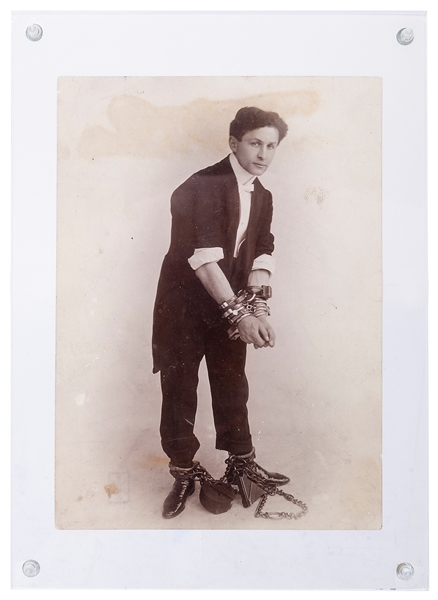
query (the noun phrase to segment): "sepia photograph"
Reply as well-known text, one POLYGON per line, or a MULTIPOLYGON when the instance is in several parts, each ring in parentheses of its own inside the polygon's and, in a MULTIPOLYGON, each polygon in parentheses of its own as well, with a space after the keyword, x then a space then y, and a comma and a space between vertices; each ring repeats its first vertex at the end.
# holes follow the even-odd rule
POLYGON ((382 81, 380 77, 239 77, 235 76, 161 77, 58 77, 57 162, 55 511, 57 529, 348 530, 380 530, 382 523, 382 81))

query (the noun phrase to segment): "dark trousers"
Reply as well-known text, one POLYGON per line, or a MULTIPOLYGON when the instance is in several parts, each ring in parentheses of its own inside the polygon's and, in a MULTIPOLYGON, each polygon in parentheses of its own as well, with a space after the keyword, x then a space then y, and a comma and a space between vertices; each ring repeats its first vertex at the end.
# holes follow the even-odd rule
POLYGON ((216 448, 228 451, 233 454, 244 454, 252 451, 252 443, 248 419, 247 404, 249 392, 247 379, 245 374, 246 346, 240 339, 230 342, 223 321, 219 326, 209 327, 204 325, 186 335, 183 346, 179 344, 170 366, 161 369, 161 383, 163 399, 160 431, 163 449, 173 464, 182 466, 190 464, 200 444, 194 433, 194 427, 197 404, 198 371, 201 360, 205 356, 211 392, 214 422, 216 431, 216 448))

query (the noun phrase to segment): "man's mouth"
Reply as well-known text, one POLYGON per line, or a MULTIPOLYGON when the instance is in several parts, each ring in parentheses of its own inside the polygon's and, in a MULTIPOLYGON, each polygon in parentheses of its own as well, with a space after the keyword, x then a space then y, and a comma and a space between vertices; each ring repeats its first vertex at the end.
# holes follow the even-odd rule
POLYGON ((266 167, 266 166, 265 164, 257 163, 253 163, 258 167, 266 167))

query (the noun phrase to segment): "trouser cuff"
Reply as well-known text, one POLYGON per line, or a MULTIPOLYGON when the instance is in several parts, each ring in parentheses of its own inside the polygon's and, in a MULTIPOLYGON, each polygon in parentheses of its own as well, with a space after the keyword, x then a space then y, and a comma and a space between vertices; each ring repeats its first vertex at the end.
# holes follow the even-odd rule
POLYGON ((244 441, 223 440, 219 439, 216 440, 216 449, 220 450, 224 450, 234 455, 243 455, 252 453, 253 449, 252 440, 251 435, 248 440, 244 441))

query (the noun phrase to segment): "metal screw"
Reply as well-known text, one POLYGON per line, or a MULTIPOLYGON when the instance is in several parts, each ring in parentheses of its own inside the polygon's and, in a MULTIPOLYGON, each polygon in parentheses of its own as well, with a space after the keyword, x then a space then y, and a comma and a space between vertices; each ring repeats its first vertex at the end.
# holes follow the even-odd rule
POLYGON ((40 566, 38 562, 33 560, 29 560, 24 563, 22 569, 24 574, 28 577, 35 577, 40 571, 40 566))
POLYGON ((28 26, 26 30, 26 36, 29 40, 34 42, 38 41, 42 38, 43 32, 42 28, 40 25, 36 24, 31 24, 33 25, 28 26))
POLYGON ((404 28, 400 30, 399 30, 396 36, 397 41, 402 45, 408 45, 413 42, 414 37, 414 33, 412 28, 404 28))
POLYGON ((411 579, 414 574, 414 570, 413 566, 409 563, 402 563, 397 566, 397 576, 401 579, 405 581, 411 579))

